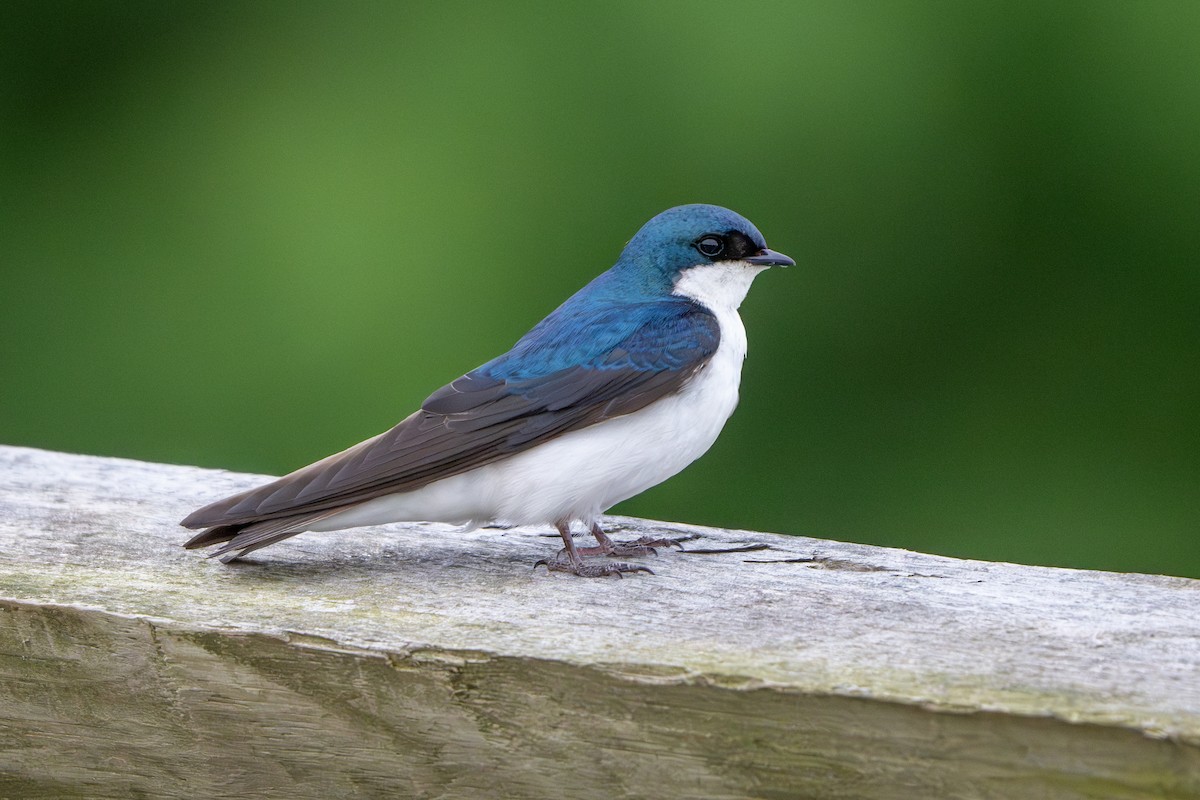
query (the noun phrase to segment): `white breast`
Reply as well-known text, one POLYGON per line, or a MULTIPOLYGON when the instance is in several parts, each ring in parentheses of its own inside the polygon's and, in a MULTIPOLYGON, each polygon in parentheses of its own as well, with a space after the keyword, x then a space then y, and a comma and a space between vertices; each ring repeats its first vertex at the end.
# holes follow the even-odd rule
POLYGON ((645 409, 570 433, 507 459, 436 482, 408 493, 380 497, 318 523, 312 530, 330 530, 402 520, 438 521, 465 524, 540 524, 579 519, 588 524, 610 507, 676 474, 710 448, 737 404, 741 370, 747 347, 745 330, 737 310, 755 276, 765 268, 741 262, 697 266, 682 273, 674 292, 705 305, 717 319, 720 332, 719 347, 706 365, 676 394, 659 400, 645 409))

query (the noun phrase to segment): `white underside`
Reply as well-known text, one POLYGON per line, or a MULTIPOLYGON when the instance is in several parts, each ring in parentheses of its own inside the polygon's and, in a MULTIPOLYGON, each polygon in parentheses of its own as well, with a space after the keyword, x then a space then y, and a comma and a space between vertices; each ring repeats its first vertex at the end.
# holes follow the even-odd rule
POLYGON ((469 525, 497 524, 508 525, 542 524, 578 520, 587 525, 612 506, 675 475, 708 450, 737 405, 741 370, 747 347, 745 330, 737 310, 755 276, 765 268, 740 262, 695 267, 681 274, 675 293, 698 301, 714 312, 720 327, 720 343, 710 361, 676 394, 660 399, 643 410, 569 433, 507 459, 426 485, 418 490, 376 498, 310 525, 309 530, 322 531, 399 521, 433 521, 469 525))

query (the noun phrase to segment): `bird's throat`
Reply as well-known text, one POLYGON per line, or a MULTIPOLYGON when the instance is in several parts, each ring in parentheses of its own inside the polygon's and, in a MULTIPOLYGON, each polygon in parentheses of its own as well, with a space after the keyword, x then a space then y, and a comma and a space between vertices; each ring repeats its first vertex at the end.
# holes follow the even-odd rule
POLYGON ((691 299, 712 310, 736 310, 742 303, 755 277, 767 268, 742 261, 730 261, 695 266, 682 271, 675 283, 673 294, 691 299))

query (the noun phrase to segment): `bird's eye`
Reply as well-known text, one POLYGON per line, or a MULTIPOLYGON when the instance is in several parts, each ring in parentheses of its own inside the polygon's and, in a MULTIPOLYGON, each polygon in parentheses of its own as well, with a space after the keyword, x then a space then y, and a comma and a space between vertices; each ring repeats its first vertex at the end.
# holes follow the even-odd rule
POLYGON ((725 244, 723 240, 717 236, 707 235, 698 240, 695 245, 699 252, 707 257, 715 257, 721 254, 725 248, 725 244))

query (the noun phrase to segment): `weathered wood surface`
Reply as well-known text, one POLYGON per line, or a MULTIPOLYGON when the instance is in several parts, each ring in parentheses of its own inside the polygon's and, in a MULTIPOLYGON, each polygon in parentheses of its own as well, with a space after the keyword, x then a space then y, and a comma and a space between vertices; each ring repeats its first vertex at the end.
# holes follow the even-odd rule
POLYGON ((187 535, 175 522, 196 505, 260 481, 260 477, 0 446, 0 798, 121 797, 410 797, 885 798, 1200 797, 1200 582, 1177 578, 1078 571, 968 561, 813 539, 614 518, 632 532, 699 533, 689 549, 765 544, 768 549, 727 554, 665 553, 647 561, 658 575, 592 581, 530 569, 558 548, 550 530, 457 532, 443 525, 397 525, 337 534, 308 534, 256 554, 252 563, 226 566, 178 547, 187 535))

